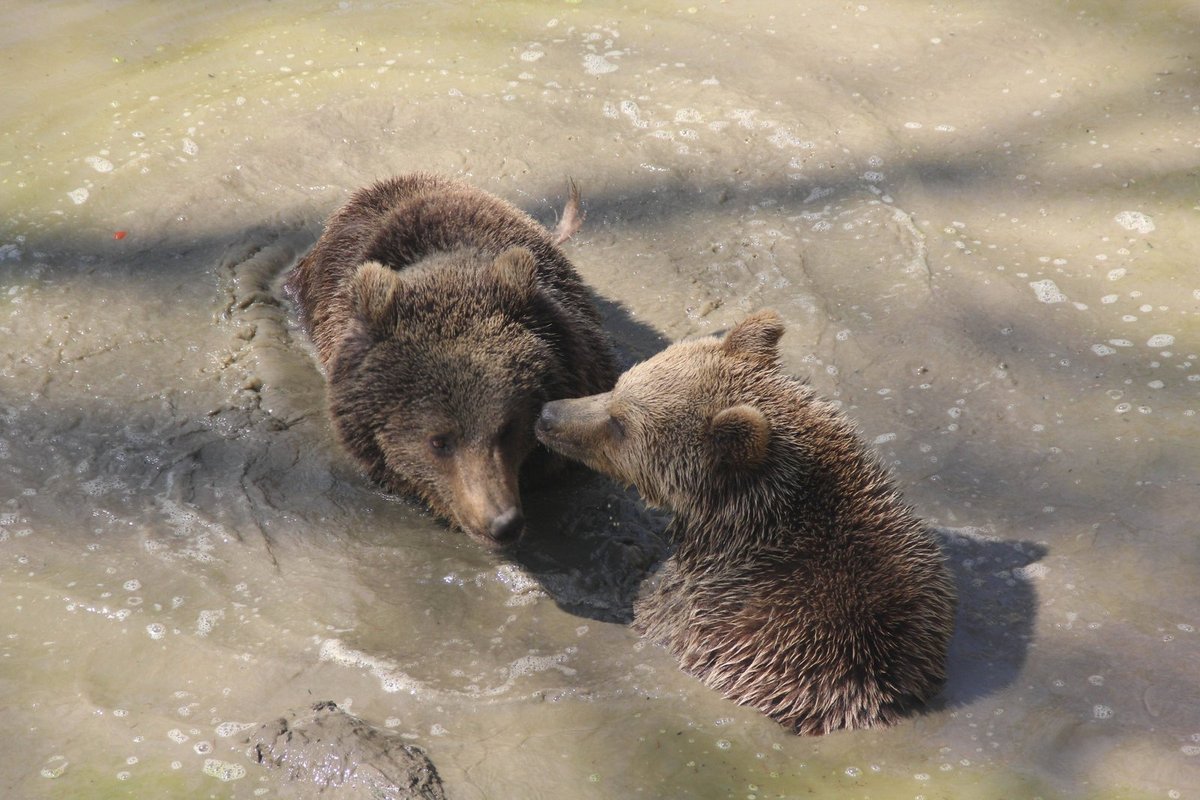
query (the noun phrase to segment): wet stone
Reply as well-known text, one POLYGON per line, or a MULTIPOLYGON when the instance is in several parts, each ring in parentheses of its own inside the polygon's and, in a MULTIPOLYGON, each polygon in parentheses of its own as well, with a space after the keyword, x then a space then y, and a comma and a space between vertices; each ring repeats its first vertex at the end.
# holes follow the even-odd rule
POLYGON ((444 800, 445 794, 435 766, 422 749, 402 741, 398 735, 372 726, 359 718, 339 709, 333 701, 323 701, 309 708, 290 711, 284 716, 261 725, 247 740, 250 759, 270 769, 281 770, 278 796, 299 799, 318 796, 348 800, 444 800))

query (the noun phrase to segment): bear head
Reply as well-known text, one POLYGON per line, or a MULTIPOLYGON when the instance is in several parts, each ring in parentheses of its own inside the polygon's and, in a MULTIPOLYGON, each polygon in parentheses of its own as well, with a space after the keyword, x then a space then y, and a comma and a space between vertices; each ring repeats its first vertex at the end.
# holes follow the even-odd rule
POLYGON ((766 386, 779 378, 777 343, 783 332, 782 319, 773 311, 765 310, 746 318, 721 340, 711 339, 679 342, 622 374, 610 392, 577 399, 556 400, 544 406, 536 424, 536 435, 546 446, 636 489, 650 503, 686 513, 710 497, 730 498, 730 488, 754 478, 767 459, 772 439, 770 399, 779 394, 766 386))
POLYGON ((545 330, 550 300, 538 287, 536 260, 527 248, 513 247, 494 258, 477 250, 459 250, 429 258, 398 272, 372 260, 361 264, 349 284, 349 324, 329 363, 331 417, 344 443, 376 480, 391 490, 418 495, 432 510, 491 547, 507 544, 518 539, 525 525, 518 484, 521 467, 537 444, 533 432, 535 418, 544 401, 561 394, 566 372, 545 330))

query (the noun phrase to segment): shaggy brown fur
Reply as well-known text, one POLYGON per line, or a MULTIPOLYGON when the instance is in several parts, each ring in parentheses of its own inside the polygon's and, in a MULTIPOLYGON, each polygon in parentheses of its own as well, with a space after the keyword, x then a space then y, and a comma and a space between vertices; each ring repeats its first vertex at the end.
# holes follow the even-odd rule
POLYGON ((954 589, 935 538, 894 491, 884 470, 862 444, 851 424, 831 405, 816 398, 808 386, 780 372, 776 346, 784 326, 774 311, 750 316, 723 338, 679 343, 624 373, 611 393, 547 404, 538 420, 537 435, 548 446, 638 489, 648 502, 675 510, 669 532, 677 549, 653 581, 645 586, 635 608, 635 627, 673 652, 684 669, 732 700, 755 707, 800 734, 891 724, 911 707, 931 698, 940 688, 955 609, 954 589))
POLYGON ((615 360, 587 291, 558 245, 573 233, 581 220, 575 188, 554 236, 512 205, 456 180, 412 173, 358 191, 330 220, 315 246, 298 264, 288 281, 327 373, 331 415, 341 440, 375 480, 390 490, 420 496, 431 509, 489 545, 514 540, 524 528, 517 479, 523 463, 537 447, 531 427, 543 402, 607 390, 616 378, 615 360))

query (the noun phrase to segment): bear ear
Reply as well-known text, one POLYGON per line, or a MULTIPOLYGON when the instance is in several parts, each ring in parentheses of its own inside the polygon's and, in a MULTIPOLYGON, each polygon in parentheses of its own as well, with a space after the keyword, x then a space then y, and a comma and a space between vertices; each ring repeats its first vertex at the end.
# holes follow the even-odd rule
POLYGON ((530 298, 536 291, 537 262, 531 251, 524 247, 517 246, 507 249, 494 260, 491 266, 492 274, 500 285, 508 289, 521 298, 530 298))
POLYGON ((722 344, 723 351, 732 356, 770 364, 775 362, 778 358, 777 344, 784 332, 784 324, 778 313, 771 309, 763 309, 747 317, 728 332, 722 344))
POLYGON ((355 314, 366 323, 369 328, 377 330, 388 328, 389 322, 394 323, 395 315, 395 298, 401 282, 400 274, 376 261, 366 261, 360 265, 351 280, 350 293, 355 314))
POLYGON ((766 457, 770 436, 770 424, 762 413, 755 407, 745 404, 725 408, 714 416, 711 422, 711 433, 714 450, 719 463, 738 469, 753 469, 762 463, 766 457))

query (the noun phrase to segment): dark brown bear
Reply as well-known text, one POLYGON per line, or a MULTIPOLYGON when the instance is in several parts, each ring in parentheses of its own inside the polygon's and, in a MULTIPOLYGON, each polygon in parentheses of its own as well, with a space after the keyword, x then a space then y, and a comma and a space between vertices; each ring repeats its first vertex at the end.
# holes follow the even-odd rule
POLYGON ((618 370, 596 310, 572 266, 557 246, 577 229, 581 218, 574 186, 562 221, 553 235, 510 204, 458 181, 427 174, 410 174, 360 190, 329 219, 324 233, 287 280, 325 369, 332 420, 343 443, 375 480, 391 491, 419 495, 431 509, 489 545, 512 542, 525 525, 518 485, 522 466, 536 447, 532 424, 544 402, 611 389, 618 370))
POLYGON ((635 627, 677 655, 684 669, 729 698, 757 708, 798 733, 811 734, 889 724, 940 688, 956 605, 952 583, 933 535, 896 493, 885 472, 841 413, 779 369, 777 347, 784 326, 776 313, 765 310, 747 318, 724 338, 678 343, 622 375, 611 393, 547 404, 537 422, 538 437, 551 448, 637 489, 647 501, 676 512, 668 530, 676 549, 654 580, 645 585, 635 607, 635 627))

